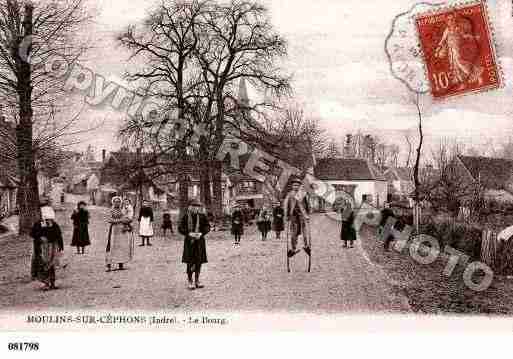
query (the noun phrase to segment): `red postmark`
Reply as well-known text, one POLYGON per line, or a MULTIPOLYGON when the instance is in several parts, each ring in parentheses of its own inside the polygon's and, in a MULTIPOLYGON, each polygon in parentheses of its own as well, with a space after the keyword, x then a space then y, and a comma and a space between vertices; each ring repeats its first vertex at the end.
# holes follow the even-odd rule
POLYGON ((442 11, 419 16, 415 19, 431 89, 432 96, 437 99, 496 88, 500 87, 500 78, 485 6, 481 3, 457 7, 442 11))

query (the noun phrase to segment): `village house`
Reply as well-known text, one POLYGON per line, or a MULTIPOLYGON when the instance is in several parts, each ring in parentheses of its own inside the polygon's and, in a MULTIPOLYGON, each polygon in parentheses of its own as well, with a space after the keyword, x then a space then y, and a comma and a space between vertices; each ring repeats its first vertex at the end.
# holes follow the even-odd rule
MULTIPOLYGON (((354 199, 356 206, 360 206, 364 201, 378 208, 382 206, 387 199, 388 195, 388 184, 386 179, 367 160, 351 158, 326 158, 317 160, 314 170, 315 177, 333 186, 337 192, 346 192, 354 199)), ((325 201, 321 199, 321 209, 327 205, 325 201)))
MULTIPOLYGON (((501 202, 513 203, 513 160, 501 158, 497 158, 473 156, 463 156, 459 155, 454 159, 453 164, 459 176, 462 186, 470 186, 474 184, 480 184, 484 192, 484 196, 486 200, 493 200, 501 202)), ((462 198, 463 201, 469 198, 462 198)))
MULTIPOLYGON (((164 208, 171 206, 176 206, 175 200, 178 196, 178 182, 174 173, 166 174, 156 177, 155 174, 156 168, 139 168, 138 163, 145 163, 151 160, 150 154, 145 153, 131 152, 125 148, 119 151, 111 152, 107 155, 104 150, 103 155, 104 161, 100 171, 96 202, 108 205, 111 199, 114 195, 123 195, 131 198, 134 202, 141 191, 143 199, 153 202, 156 206, 164 208)), ((190 196, 196 196, 199 192, 199 179, 195 178, 191 178, 191 182, 188 189, 190 196)), ((161 173, 166 173, 166 171, 161 171, 161 173)))
MULTIPOLYGON (((236 202, 252 209, 258 209, 265 204, 269 205, 276 200, 282 198, 285 194, 288 188, 277 188, 277 180, 282 169, 272 163, 265 163, 271 169, 267 176, 273 190, 243 171, 250 156, 250 152, 246 154, 239 156, 240 169, 232 169, 228 157, 224 159, 223 170, 229 179, 225 197, 230 197, 230 207, 236 202)), ((313 174, 315 160, 313 155, 310 141, 304 138, 274 135, 268 134, 258 122, 252 120, 248 114, 244 121, 240 121, 239 126, 259 139, 259 143, 254 145, 258 149, 270 155, 277 160, 280 160, 298 169, 303 173, 313 174), (245 121, 250 121, 252 123, 250 127, 245 121)), ((249 106, 250 102, 245 80, 241 79, 239 84, 238 101, 244 106, 249 106)), ((232 129, 227 129, 227 141, 232 139, 235 145, 239 143, 240 134, 232 129)))
POLYGON ((16 202, 17 186, 14 177, 10 175, 5 173, 1 173, 0 176, 0 219, 4 217, 8 214, 13 212, 16 208, 16 202))
POLYGON ((402 200, 406 199, 411 196, 411 195, 414 190, 414 183, 412 173, 412 169, 405 167, 389 167, 384 171, 383 175, 388 182, 388 196, 390 201, 395 199, 402 200))
POLYGON ((14 123, 6 121, 0 111, 0 150, 2 151, 0 159, 0 211, 5 215, 8 213, 12 213, 16 208, 16 193, 17 187, 16 180, 17 170, 15 158, 12 147, 12 144, 15 138, 15 128, 14 123))
MULTIPOLYGON (((1 153, 0 160, 0 212, 4 213, 13 213, 17 208, 18 169, 16 159, 16 149, 14 145, 16 137, 16 130, 15 123, 5 120, 1 113, 0 108, 0 149, 1 153)), ((35 164, 37 169, 38 191, 40 197, 45 196, 49 197, 52 189, 52 177, 54 174, 53 168, 46 163, 39 162, 35 164)))

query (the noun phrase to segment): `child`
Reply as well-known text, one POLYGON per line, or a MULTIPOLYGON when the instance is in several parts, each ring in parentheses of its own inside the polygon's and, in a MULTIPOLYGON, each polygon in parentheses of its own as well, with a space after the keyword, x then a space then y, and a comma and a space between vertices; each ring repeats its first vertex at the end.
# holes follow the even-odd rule
POLYGON ((240 240, 243 233, 243 216, 241 211, 239 205, 236 204, 234 207, 234 211, 233 211, 231 219, 232 223, 231 232, 235 239, 235 245, 240 245, 240 240))
POLYGON ((130 199, 126 198, 123 203, 122 213, 130 222, 128 222, 124 223, 123 233, 124 232, 133 232, 133 228, 131 222, 131 221, 133 218, 134 214, 134 210, 130 199))
POLYGON ((143 242, 139 246, 145 246, 145 238, 148 246, 153 246, 150 242, 151 237, 154 235, 153 228, 153 222, 154 220, 153 211, 148 201, 145 201, 140 211, 139 220, 139 234, 143 242))
POLYGON ((284 213, 283 209, 280 204, 280 202, 275 202, 274 205, 275 206, 273 210, 273 230, 275 231, 276 235, 276 239, 278 239, 279 240, 281 236, 281 232, 284 231, 284 213))
POLYGON ((172 222, 171 218, 171 214, 169 212, 165 212, 163 215, 163 220, 161 228, 163 229, 163 234, 165 238, 166 234, 166 231, 169 229, 172 235, 173 234, 174 234, 172 222))

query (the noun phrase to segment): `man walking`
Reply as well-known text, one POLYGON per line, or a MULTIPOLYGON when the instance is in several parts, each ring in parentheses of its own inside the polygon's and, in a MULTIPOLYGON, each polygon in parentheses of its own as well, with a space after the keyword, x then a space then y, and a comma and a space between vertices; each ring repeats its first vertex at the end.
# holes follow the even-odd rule
POLYGON ((290 221, 290 247, 287 253, 289 258, 296 254, 301 250, 297 250, 297 244, 298 236, 302 234, 304 245, 304 250, 309 256, 311 252, 309 232, 307 226, 309 219, 310 208, 306 196, 306 193, 298 191, 302 183, 299 178, 294 178, 291 182, 292 189, 285 198, 284 203, 284 221, 285 225, 289 225, 288 221, 290 221))

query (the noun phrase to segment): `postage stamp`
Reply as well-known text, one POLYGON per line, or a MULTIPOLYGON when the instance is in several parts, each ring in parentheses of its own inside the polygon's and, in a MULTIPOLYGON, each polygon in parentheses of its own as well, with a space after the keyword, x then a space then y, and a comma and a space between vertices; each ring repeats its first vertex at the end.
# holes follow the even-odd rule
POLYGON ((501 83, 500 73, 486 7, 483 1, 444 9, 417 16, 415 21, 418 33, 424 61, 433 99, 441 99, 464 94, 483 91, 500 87, 501 83))

